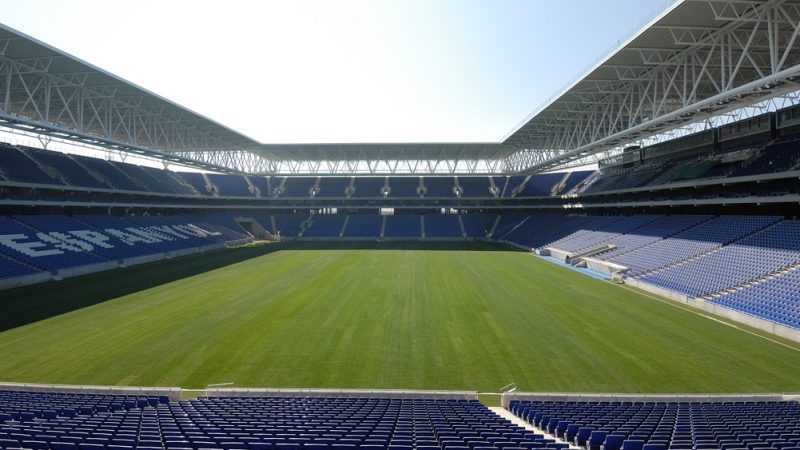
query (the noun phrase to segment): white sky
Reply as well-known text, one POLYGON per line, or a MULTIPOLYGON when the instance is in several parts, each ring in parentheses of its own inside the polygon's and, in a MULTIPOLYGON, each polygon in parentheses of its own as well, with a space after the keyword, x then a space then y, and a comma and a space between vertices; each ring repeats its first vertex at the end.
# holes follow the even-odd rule
POLYGON ((496 142, 545 101, 668 4, 667 0, 446 0, 224 1, 88 1, 0 0, 0 21, 265 143, 344 142, 496 142))

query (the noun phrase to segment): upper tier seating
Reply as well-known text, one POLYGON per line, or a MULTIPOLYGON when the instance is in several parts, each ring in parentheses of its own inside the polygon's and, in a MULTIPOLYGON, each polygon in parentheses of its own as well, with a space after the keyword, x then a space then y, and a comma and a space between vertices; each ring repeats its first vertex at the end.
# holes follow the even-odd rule
POLYGON ((576 186, 590 176, 595 171, 589 170, 584 171, 575 171, 571 173, 564 186, 558 193, 561 194, 566 194, 576 186))
POLYGON ((423 178, 424 187, 426 188, 425 197, 454 197, 454 181, 453 177, 443 177, 429 176, 423 178))
MULTIPOLYGON (((150 167, 142 167, 140 168, 154 180, 159 188, 152 192, 160 192, 184 195, 196 195, 199 193, 195 188, 176 173, 169 170, 163 170, 150 167)), ((229 176, 233 178, 238 176, 229 176)))
POLYGON ((589 449, 638 449, 651 450, 682 449, 689 450, 718 449, 722 450, 743 449, 779 449, 796 448, 800 442, 800 404, 794 401, 776 402, 663 402, 649 401, 626 402, 616 401, 593 402, 563 401, 524 401, 512 400, 508 408, 518 417, 571 443, 589 449))
POLYGON ((459 175, 458 180, 459 185, 462 189, 461 197, 493 197, 493 196, 490 190, 491 185, 488 177, 460 176, 459 175))
POLYGON ((157 192, 174 193, 169 185, 165 184, 161 178, 157 180, 152 177, 149 172, 144 170, 145 167, 129 164, 113 161, 109 161, 109 163, 121 172, 136 185, 143 190, 153 192, 157 192))
POLYGON ((744 176, 765 173, 770 173, 784 171, 791 169, 796 166, 800 158, 800 141, 787 141, 766 146, 753 160, 749 161, 739 169, 734 171, 728 176, 744 176))
POLYGON ((36 162, 27 156, 23 151, 4 143, 0 143, 0 177, 12 181, 20 182, 56 185, 64 185, 60 180, 51 176, 44 172, 36 162))
POLYGON ((244 176, 238 175, 217 174, 209 173, 207 176, 210 182, 217 187, 218 193, 221 196, 254 197, 254 194, 250 191, 250 186, 244 176))
POLYGON ((420 177, 389 177, 389 186, 391 190, 388 197, 395 197, 393 198, 402 197, 417 198, 421 195, 417 192, 420 185, 420 177))
POLYGON ((378 198, 383 196, 381 192, 385 182, 385 177, 356 177, 354 187, 355 190, 352 197, 359 198, 378 198))
MULTIPOLYGON (((509 177, 500 177, 498 186, 503 197, 511 197, 515 195, 515 190, 519 189, 522 184, 525 180, 526 176, 511 176, 509 177)), ((495 178, 495 183, 498 183, 498 177, 495 178)))
POLYGON ((350 184, 351 178, 349 177, 321 177, 319 184, 319 191, 316 196, 330 198, 337 197, 341 198, 346 197, 346 190, 350 184))
POLYGON ((550 196, 553 187, 559 183, 564 176, 564 173, 548 173, 546 174, 538 174, 531 177, 526 184, 524 188, 517 196, 520 197, 545 196, 550 196))
POLYGON ((283 191, 280 195, 281 198, 306 198, 310 197, 310 191, 316 181, 316 177, 288 177, 283 185, 283 191))
POLYGON ((26 153, 35 160, 39 162, 41 166, 45 166, 54 168, 64 177, 64 181, 70 185, 84 187, 108 189, 110 186, 99 181, 88 173, 85 169, 67 155, 62 153, 44 150, 30 149, 25 149, 26 153))
POLYGON ((695 259, 640 277, 642 281, 685 294, 691 297, 696 297, 718 292, 764 276, 790 265, 800 263, 800 221, 786 220, 757 233, 695 259))
POLYGON ((270 184, 273 179, 272 177, 256 176, 246 176, 246 178, 250 180, 250 182, 258 191, 257 193, 259 197, 267 198, 271 196, 270 184))
POLYGON ((89 157, 74 155, 70 155, 71 158, 91 172, 100 177, 113 188, 118 190, 137 191, 143 191, 142 187, 135 184, 124 174, 118 169, 107 161, 100 159, 89 157))
POLYGON ((180 176, 188 183, 195 188, 195 189, 199 194, 209 196, 214 195, 213 184, 207 183, 205 178, 202 173, 192 172, 181 172, 180 176))
POLYGON ((463 238, 463 235, 459 221, 459 216, 454 214, 425 214, 424 216, 425 238, 463 238))

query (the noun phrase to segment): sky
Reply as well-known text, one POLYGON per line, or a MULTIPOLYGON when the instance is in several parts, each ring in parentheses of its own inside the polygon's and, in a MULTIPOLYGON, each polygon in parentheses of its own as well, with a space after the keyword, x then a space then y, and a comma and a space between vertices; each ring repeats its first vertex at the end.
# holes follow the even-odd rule
POLYGON ((445 142, 498 142, 527 116, 670 4, 669 0, 288 0, 277 1, 77 0, 0 0, 1 22, 264 143, 445 142))

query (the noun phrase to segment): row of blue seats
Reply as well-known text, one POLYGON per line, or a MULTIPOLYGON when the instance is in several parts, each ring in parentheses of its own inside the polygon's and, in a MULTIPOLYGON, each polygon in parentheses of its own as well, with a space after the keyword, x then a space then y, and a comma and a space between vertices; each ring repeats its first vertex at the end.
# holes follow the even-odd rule
POLYGON ((800 269, 795 267, 753 286, 724 293, 722 295, 709 297, 708 301, 754 316, 765 319, 787 326, 800 329, 800 269))
MULTIPOLYGON (((800 141, 790 139, 773 143, 759 142, 748 144, 742 147, 758 149, 749 158, 733 163, 723 163, 718 154, 716 160, 712 158, 698 161, 696 156, 659 163, 646 163, 637 167, 612 168, 601 171, 592 183, 584 192, 588 194, 602 193, 606 191, 619 190, 693 179, 746 176, 796 170, 800 161, 800 141)), ((724 150, 721 154, 743 150, 741 145, 724 150)))
POLYGON ((694 259, 639 277, 643 281, 694 297, 710 295, 746 283, 794 264, 800 263, 800 221, 785 220, 745 238, 694 259))
POLYGON ((122 450, 146 448, 151 449, 198 449, 202 448, 266 450, 273 449, 297 450, 458 449, 564 449, 565 445, 520 427, 497 415, 477 401, 403 398, 238 397, 234 398, 201 398, 189 401, 149 404, 142 407, 113 410, 95 410, 93 414, 15 419, 0 419, 0 448, 29 448, 39 450, 122 450))
POLYGON ((575 445, 591 449, 614 450, 697 450, 768 449, 777 450, 796 449, 800 444, 800 405, 795 401, 747 402, 637 402, 525 401, 513 400, 508 408, 520 418, 575 445))
POLYGON ((503 215, 493 234, 494 239, 508 240, 530 248, 552 248, 571 253, 596 251, 593 257, 629 268, 623 275, 693 297, 705 297, 711 301, 763 319, 800 329, 800 300, 795 292, 794 271, 784 274, 776 273, 800 264, 800 222, 774 216, 638 215, 626 217, 550 214, 533 215, 503 215))
POLYGON ((535 196, 549 196, 556 193, 565 193, 588 176, 592 171, 543 174, 530 177, 481 176, 369 177, 311 177, 307 176, 273 177, 186 172, 179 172, 25 147, 18 147, 0 143, 0 180, 52 185, 65 185, 89 188, 207 196, 306 198, 314 196, 326 198, 353 197, 373 198, 384 197, 399 197, 418 198, 422 196, 439 198, 454 197, 535 196))
POLYGON ((442 238, 463 239, 465 234, 468 239, 485 239, 497 218, 497 214, 426 214, 422 215, 402 214, 385 216, 370 214, 347 215, 343 214, 316 214, 312 215, 296 214, 275 214, 271 216, 255 216, 264 228, 270 230, 275 234, 287 238, 296 237, 302 233, 302 237, 325 238, 338 238, 339 236, 351 238, 379 238, 383 229, 384 237, 418 239, 424 235, 427 238, 442 238))
POLYGON ((234 241, 245 241, 253 238, 239 226, 232 223, 231 217, 223 215, 197 216, 184 215, 174 216, 132 216, 122 217, 103 215, 19 215, 11 217, 0 216, 0 278, 32 274, 43 271, 47 272, 153 254, 181 250, 234 241))

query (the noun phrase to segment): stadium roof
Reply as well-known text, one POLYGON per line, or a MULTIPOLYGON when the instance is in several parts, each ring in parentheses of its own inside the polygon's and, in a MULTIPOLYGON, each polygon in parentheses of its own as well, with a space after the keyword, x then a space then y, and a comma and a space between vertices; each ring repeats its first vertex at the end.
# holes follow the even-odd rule
POLYGON ((0 25, 0 96, 0 124, 213 169, 265 173, 530 173, 590 161, 598 155, 641 139, 800 89, 800 0, 685 0, 676 2, 579 79, 525 119, 504 138, 494 143, 304 144, 262 144, 216 122, 10 28, 0 25))

